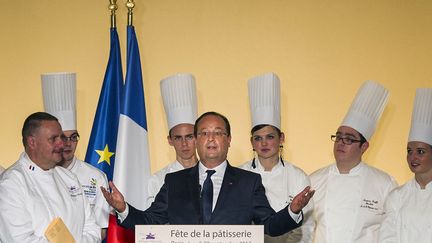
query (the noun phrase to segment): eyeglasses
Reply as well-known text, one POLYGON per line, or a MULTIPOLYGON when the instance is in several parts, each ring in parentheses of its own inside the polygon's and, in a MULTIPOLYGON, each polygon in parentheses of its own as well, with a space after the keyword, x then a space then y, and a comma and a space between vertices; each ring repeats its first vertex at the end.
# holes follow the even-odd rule
POLYGON ((331 140, 334 142, 338 142, 342 140, 342 143, 346 145, 351 145, 353 143, 360 143, 361 141, 362 140, 358 140, 348 137, 343 137, 339 135, 331 135, 331 140))
POLYGON ((73 134, 72 135, 68 137, 64 135, 61 136, 63 137, 61 137, 63 141, 63 142, 67 142, 69 141, 74 142, 78 142, 80 138, 79 134, 75 133, 73 134))
POLYGON ((201 132, 197 132, 197 136, 204 137, 209 137, 211 136, 219 138, 225 136, 229 135, 225 132, 221 131, 203 131, 201 132))

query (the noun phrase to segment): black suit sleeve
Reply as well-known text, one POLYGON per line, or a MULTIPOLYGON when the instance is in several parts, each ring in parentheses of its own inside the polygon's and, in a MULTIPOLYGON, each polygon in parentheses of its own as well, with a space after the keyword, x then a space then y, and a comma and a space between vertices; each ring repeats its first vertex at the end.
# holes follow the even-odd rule
POLYGON ((298 224, 293 220, 288 211, 288 206, 276 213, 270 206, 267 198, 265 195, 265 190, 262 184, 261 178, 262 177, 258 176, 255 182, 253 202, 254 212, 254 224, 263 224, 265 234, 272 236, 277 236, 282 235, 289 231, 301 226, 301 222, 298 224))
POLYGON ((142 225, 153 224, 155 225, 168 223, 168 219, 167 212, 168 202, 167 200, 168 194, 166 185, 164 184, 159 192, 156 196, 155 200, 147 210, 143 211, 139 210, 128 204, 129 208, 129 212, 126 218, 120 225, 125 228, 134 229, 136 225, 142 225))
POLYGON ((266 234, 267 234, 271 236, 277 236, 282 235, 301 226, 302 222, 301 220, 298 224, 293 220, 288 211, 288 206, 287 206, 272 216, 265 225, 264 224, 266 234))

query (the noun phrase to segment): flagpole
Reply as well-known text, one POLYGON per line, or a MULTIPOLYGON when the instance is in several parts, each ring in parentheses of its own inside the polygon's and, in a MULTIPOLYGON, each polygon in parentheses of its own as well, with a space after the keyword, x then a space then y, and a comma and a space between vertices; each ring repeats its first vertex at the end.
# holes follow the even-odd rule
POLYGON ((128 9, 128 26, 133 26, 133 9, 135 5, 135 4, 133 0, 127 0, 126 6, 128 9))
POLYGON ((117 3, 116 5, 117 0, 110 0, 110 4, 109 4, 108 8, 111 12, 111 28, 116 28, 116 12, 118 8, 117 3))

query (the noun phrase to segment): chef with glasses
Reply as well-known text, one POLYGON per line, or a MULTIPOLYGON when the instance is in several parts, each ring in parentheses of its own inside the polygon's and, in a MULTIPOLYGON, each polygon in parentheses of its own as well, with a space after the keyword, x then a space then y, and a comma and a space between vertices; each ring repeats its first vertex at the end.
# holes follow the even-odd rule
POLYGON ((364 242, 371 243, 378 242, 379 229, 385 213, 383 207, 387 195, 397 185, 394 179, 386 173, 367 164, 362 160, 362 156, 369 147, 369 142, 375 130, 378 121, 387 103, 388 91, 378 83, 371 81, 367 81, 361 87, 343 121, 331 139, 334 143, 333 152, 336 162, 330 165, 318 170, 310 175, 312 188, 316 190, 314 198, 314 208, 313 213, 316 226, 314 237, 314 243, 345 243, 364 242))

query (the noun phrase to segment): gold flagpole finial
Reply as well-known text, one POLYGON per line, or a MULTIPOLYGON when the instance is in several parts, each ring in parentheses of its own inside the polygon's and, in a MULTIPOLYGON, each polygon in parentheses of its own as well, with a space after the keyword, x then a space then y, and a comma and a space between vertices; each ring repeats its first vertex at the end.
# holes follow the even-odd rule
POLYGON ((133 24, 133 9, 135 5, 134 1, 132 0, 127 0, 126 6, 128 9, 128 25, 132 26, 133 24))
POLYGON ((117 0, 109 0, 110 2, 110 4, 109 4, 108 8, 111 12, 111 28, 115 28, 116 26, 116 11, 118 8, 118 7, 116 3, 117 0))

